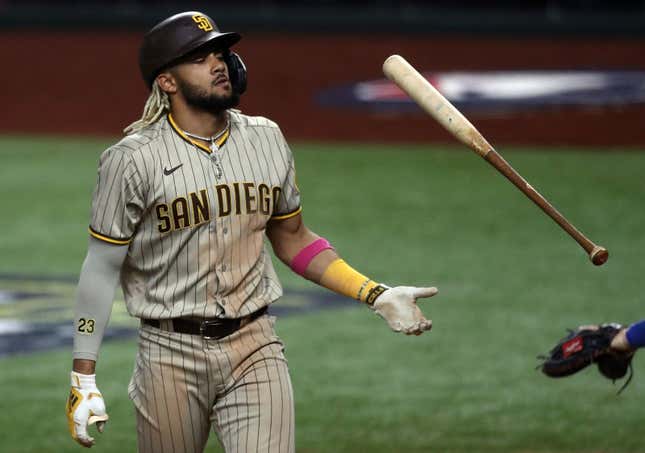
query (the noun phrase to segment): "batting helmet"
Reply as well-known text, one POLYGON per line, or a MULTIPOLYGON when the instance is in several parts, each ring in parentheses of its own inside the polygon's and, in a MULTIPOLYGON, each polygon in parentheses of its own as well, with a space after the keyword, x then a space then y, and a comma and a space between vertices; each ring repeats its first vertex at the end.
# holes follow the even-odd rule
POLYGON ((188 11, 171 16, 153 27, 144 37, 140 51, 139 60, 140 69, 145 82, 150 87, 160 72, 178 62, 181 58, 198 49, 208 45, 223 51, 233 89, 240 94, 246 90, 246 68, 238 55, 228 50, 242 38, 240 34, 233 32, 221 33, 213 20, 205 14, 194 11, 188 11))

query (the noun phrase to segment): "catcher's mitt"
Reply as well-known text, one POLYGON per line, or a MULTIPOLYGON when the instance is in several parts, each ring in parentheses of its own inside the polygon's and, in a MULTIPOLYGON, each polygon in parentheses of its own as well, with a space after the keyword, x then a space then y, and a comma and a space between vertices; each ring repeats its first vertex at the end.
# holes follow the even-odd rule
POLYGON ((558 342, 556 346, 551 350, 547 356, 537 356, 544 361, 537 368, 541 368, 543 373, 550 377, 565 377, 576 373, 593 363, 597 363, 600 374, 613 381, 624 377, 629 369, 630 375, 625 383, 618 392, 619 393, 628 385, 632 377, 632 370, 631 363, 633 356, 633 352, 619 352, 610 348, 611 341, 618 332, 624 327, 619 324, 612 323, 606 324, 579 327, 574 330, 569 330, 569 334, 558 342))

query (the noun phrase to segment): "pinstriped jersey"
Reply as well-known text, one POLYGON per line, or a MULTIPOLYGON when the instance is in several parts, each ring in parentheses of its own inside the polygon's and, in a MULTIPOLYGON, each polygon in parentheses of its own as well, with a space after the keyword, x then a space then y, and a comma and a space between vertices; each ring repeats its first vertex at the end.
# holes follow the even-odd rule
POLYGON ((101 155, 91 211, 90 234, 99 240, 130 247, 121 270, 121 283, 129 313, 135 317, 161 319, 180 317, 219 317, 232 318, 244 316, 272 302, 283 294, 265 243, 265 226, 270 219, 285 219, 300 213, 300 196, 295 180, 295 169, 293 156, 278 126, 267 118, 246 116, 235 110, 228 110, 228 128, 210 148, 189 138, 175 123, 169 115, 137 133, 124 138, 101 155))

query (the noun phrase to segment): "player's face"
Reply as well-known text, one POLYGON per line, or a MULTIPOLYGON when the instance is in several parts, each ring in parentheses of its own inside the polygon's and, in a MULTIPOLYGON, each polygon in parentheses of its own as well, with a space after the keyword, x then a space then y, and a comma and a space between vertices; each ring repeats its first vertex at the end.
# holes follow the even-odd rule
POLYGON ((200 109, 216 113, 237 106, 239 99, 239 95, 233 92, 227 69, 222 52, 204 51, 193 55, 185 61, 175 67, 174 73, 177 84, 178 90, 188 105, 200 109))

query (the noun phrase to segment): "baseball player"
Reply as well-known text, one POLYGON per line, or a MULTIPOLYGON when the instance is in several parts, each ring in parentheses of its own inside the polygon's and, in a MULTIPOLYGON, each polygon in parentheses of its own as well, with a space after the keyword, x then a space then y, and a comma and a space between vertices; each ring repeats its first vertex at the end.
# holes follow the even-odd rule
POLYGON ((184 12, 163 20, 145 35, 140 52, 140 70, 151 91, 141 119, 126 128, 124 138, 101 155, 92 203, 88 251, 82 267, 77 292, 71 390, 66 409, 71 436, 86 448, 95 444, 87 429, 93 423, 102 432, 109 415, 95 379, 95 366, 119 279, 130 315, 140 319, 138 353, 128 391, 136 411, 139 452, 202 452, 212 428, 227 452, 251 451, 294 452, 294 412, 292 388, 282 343, 274 330, 274 317, 267 315, 267 307, 283 294, 265 244, 266 236, 276 256, 300 275, 328 289, 363 302, 382 317, 395 332, 418 335, 432 327, 416 305, 416 299, 436 295, 437 288, 389 287, 362 275, 342 260, 329 242, 304 226, 292 154, 277 124, 265 118, 248 116, 234 109, 246 87, 246 69, 239 56, 229 49, 242 38, 238 33, 221 33, 211 18, 199 12, 184 12))

